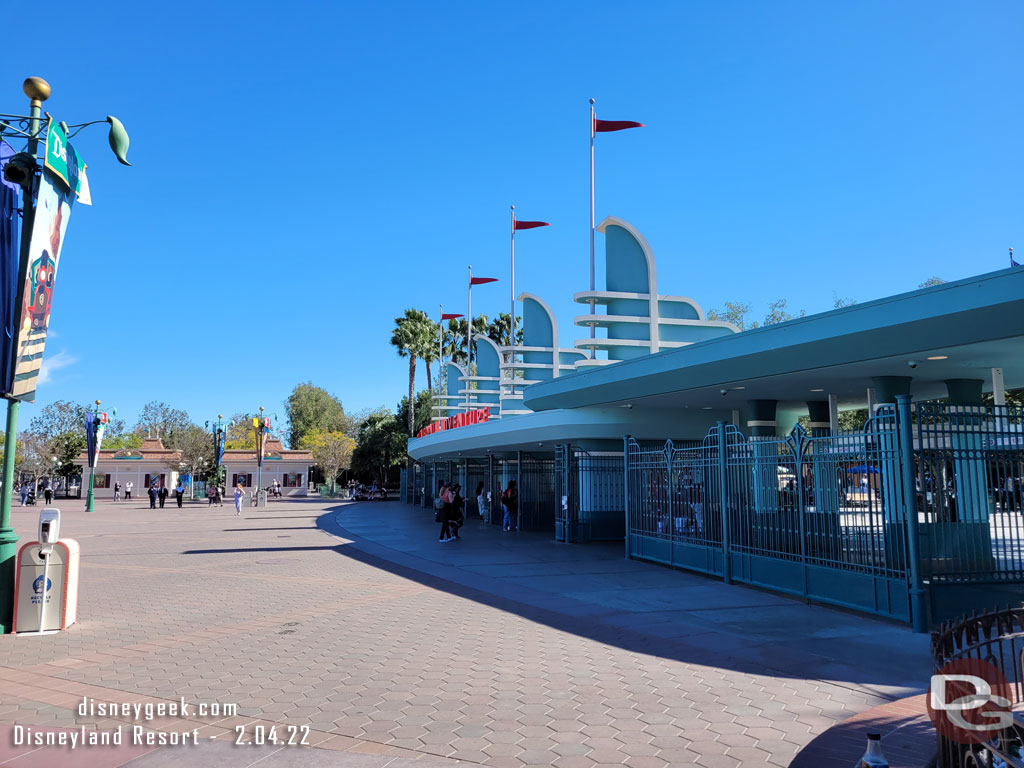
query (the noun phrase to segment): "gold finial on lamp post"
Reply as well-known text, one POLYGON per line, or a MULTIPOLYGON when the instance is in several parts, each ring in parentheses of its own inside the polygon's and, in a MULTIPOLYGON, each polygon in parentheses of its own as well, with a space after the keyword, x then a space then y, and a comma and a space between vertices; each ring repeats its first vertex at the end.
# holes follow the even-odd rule
POLYGON ((28 77, 23 84, 23 91, 31 100, 40 104, 51 96, 51 86, 46 80, 40 77, 28 77))

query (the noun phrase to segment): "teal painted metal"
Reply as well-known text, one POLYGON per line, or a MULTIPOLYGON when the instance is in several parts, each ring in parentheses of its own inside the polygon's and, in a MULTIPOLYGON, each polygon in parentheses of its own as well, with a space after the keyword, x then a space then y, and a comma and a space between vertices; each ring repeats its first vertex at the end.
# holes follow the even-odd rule
POLYGON ((555 508, 555 539, 566 542, 619 541, 625 538, 624 514, 625 506, 624 456, 616 453, 593 453, 570 444, 556 445, 554 498, 555 508))
POLYGON ((914 631, 920 633, 927 631, 928 624, 926 595, 921 574, 920 547, 918 528, 919 520, 915 479, 914 448, 912 428, 911 397, 907 395, 898 395, 896 399, 900 441, 901 484, 903 492, 904 520, 908 545, 907 549, 909 564, 909 592, 911 604, 911 614, 914 631))
POLYGON ((520 452, 517 466, 519 497, 519 509, 518 530, 544 532, 553 532, 555 527, 555 462, 553 454, 542 455, 520 452))
POLYGON ((811 438, 800 426, 784 438, 747 438, 733 426, 720 422, 699 445, 678 446, 670 440, 660 450, 627 439, 629 555, 807 598, 904 620, 910 619, 902 504, 892 510, 883 509, 882 477, 899 477, 895 410, 884 405, 863 431, 811 438), (834 473, 842 498, 821 511, 815 505, 814 481, 825 472, 834 473))
POLYGON ((1024 492, 1024 408, 1001 406, 961 405, 935 402, 914 403, 916 443, 916 492, 920 536, 921 578, 928 586, 929 618, 934 623, 969 611, 993 608, 1024 599, 1024 492))
POLYGON ((401 503, 409 503, 408 494, 408 472, 407 468, 402 468, 400 471, 400 497, 401 503))

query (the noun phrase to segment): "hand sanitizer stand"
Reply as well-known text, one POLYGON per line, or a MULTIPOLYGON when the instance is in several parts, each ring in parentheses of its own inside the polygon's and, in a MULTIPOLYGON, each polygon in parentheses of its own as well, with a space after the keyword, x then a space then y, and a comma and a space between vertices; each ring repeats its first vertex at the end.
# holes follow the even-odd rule
POLYGON ((56 509, 43 509, 40 515, 39 541, 27 543, 20 548, 17 556, 14 611, 14 633, 50 634, 66 629, 77 620, 77 601, 79 570, 79 543, 70 539, 59 539, 60 512, 56 509))

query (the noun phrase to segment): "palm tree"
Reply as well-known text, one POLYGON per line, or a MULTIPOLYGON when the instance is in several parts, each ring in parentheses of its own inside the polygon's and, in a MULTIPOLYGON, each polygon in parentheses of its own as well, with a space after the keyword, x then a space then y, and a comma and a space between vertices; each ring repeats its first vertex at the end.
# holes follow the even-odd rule
MULTIPOLYGON (((468 326, 466 318, 462 318, 455 320, 449 320, 448 325, 444 333, 444 351, 447 358, 461 365, 465 365, 467 361, 466 340, 468 326)), ((489 320, 486 315, 481 314, 473 319, 473 334, 488 334, 489 320)))
POLYGON ((439 348, 438 345, 438 339, 440 328, 439 324, 433 321, 428 319, 428 341, 423 348, 420 353, 424 363, 427 381, 427 388, 432 390, 433 386, 431 376, 431 363, 438 361, 439 348))
POLYGON ((429 353, 429 349, 432 345, 431 334, 431 322, 426 313, 415 309, 407 309, 403 316, 395 319, 396 324, 391 339, 391 343, 396 349, 400 357, 409 357, 409 398, 410 406, 408 416, 408 428, 410 436, 413 436, 414 414, 415 372, 417 357, 423 357, 429 353))

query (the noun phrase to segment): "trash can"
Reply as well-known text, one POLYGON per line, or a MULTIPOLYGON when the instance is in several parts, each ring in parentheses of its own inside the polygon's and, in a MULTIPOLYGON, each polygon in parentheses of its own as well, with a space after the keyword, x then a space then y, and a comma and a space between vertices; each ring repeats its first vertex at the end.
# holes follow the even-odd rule
POLYGON ((41 511, 39 525, 39 540, 25 544, 20 549, 17 557, 13 624, 15 633, 49 633, 65 630, 77 620, 77 604, 79 569, 79 543, 71 539, 59 539, 60 511, 49 507, 41 511))

